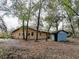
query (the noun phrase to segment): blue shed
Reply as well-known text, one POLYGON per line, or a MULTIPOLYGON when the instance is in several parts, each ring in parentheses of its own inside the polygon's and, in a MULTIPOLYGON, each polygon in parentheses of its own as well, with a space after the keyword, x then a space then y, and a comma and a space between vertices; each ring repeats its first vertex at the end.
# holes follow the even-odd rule
POLYGON ((67 41, 67 33, 62 31, 61 30, 58 34, 58 41, 67 41))
POLYGON ((55 33, 54 34, 54 40, 57 41, 67 41, 68 34, 69 33, 63 30, 61 30, 55 33))

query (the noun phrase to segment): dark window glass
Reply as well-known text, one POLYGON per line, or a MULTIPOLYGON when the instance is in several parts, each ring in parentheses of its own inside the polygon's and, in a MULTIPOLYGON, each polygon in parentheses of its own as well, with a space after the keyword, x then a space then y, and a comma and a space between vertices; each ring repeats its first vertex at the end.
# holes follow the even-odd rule
POLYGON ((41 37, 41 32, 40 35, 41 37))
POLYGON ((30 34, 31 33, 28 33, 28 37, 30 34))
POLYGON ((20 37, 20 32, 19 35, 20 37))
POLYGON ((32 32, 31 35, 32 37, 34 34, 34 32, 32 32))

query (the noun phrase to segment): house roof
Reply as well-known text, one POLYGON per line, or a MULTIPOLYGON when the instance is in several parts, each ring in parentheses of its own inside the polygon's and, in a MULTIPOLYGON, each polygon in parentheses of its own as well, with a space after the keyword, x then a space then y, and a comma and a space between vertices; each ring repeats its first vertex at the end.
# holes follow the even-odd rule
MULTIPOLYGON (((39 29, 39 32, 47 33, 51 34, 50 33, 41 29, 39 29)), ((23 27, 20 27, 18 28, 11 32, 13 33, 17 31, 23 27)), ((29 27, 27 28, 35 31, 37 31, 36 28, 29 27)))

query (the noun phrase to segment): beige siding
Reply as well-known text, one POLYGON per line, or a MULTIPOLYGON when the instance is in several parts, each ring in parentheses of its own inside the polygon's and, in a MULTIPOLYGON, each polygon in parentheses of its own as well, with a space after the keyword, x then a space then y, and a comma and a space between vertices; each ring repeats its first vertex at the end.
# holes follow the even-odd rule
MULTIPOLYGON (((22 39, 23 38, 22 33, 22 29, 20 29, 12 33, 12 37, 16 39, 22 39)), ((36 39, 36 31, 31 29, 28 30, 29 36, 28 34, 28 39, 36 39)), ((46 34, 48 33, 43 32, 39 32, 38 34, 38 38, 41 39, 46 39, 46 34)), ((25 29, 25 31, 26 31, 26 30, 25 29)), ((25 34, 26 34, 26 33, 25 32, 25 34)))

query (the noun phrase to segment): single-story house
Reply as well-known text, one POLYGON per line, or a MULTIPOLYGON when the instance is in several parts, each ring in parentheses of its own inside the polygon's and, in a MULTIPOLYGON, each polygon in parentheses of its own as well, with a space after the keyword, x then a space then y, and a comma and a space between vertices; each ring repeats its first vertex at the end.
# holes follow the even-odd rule
MULTIPOLYGON (((11 33, 12 38, 17 39, 23 39, 23 31, 21 27, 19 28, 18 28, 11 33)), ((28 30, 28 39, 36 39, 36 34, 37 30, 29 27, 28 30)), ((50 34, 50 33, 43 31, 39 31, 38 34, 38 39, 46 39, 48 37, 46 36, 50 34)), ((23 30, 26 31, 26 29, 23 30)), ((26 32, 25 35, 26 37, 26 32)))
POLYGON ((67 41, 67 38, 71 36, 71 32, 68 32, 64 30, 60 30, 51 34, 51 39, 54 39, 54 41, 67 41))

